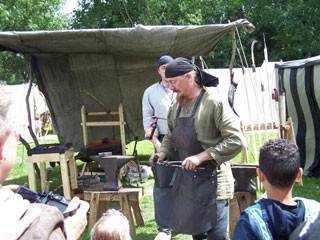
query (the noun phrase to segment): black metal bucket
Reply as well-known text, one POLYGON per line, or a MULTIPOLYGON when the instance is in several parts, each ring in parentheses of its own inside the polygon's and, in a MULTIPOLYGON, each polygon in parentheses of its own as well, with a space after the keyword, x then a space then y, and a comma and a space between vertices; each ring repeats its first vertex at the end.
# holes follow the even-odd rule
POLYGON ((169 162, 163 161, 165 162, 157 162, 152 168, 153 173, 156 187, 163 188, 168 187, 172 187, 173 183, 175 179, 176 173, 177 168, 181 167, 181 162, 176 162, 178 161, 173 162, 169 162))

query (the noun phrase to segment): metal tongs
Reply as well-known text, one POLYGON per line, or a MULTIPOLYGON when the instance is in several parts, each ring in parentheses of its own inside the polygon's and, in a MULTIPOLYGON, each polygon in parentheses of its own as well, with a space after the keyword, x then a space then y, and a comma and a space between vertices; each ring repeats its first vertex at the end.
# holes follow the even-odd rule
POLYGON ((171 167, 182 168, 182 161, 159 161, 157 162, 156 163, 156 164, 168 167, 171 167))
MULTIPOLYGON (((152 160, 152 166, 155 166, 157 164, 162 166, 171 167, 182 168, 182 161, 158 161, 159 157, 158 155, 155 155, 153 159, 152 160)), ((206 168, 202 167, 197 167, 196 169, 200 170, 204 170, 206 168)))
POLYGON ((150 163, 150 165, 154 167, 154 166, 159 165, 168 167, 167 166, 175 167, 180 168, 181 168, 182 161, 158 161, 159 157, 158 155, 155 155, 150 163))

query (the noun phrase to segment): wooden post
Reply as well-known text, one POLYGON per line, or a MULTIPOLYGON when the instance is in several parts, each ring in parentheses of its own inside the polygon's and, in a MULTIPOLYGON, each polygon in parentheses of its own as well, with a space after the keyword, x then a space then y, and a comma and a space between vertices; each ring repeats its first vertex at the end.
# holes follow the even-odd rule
POLYGON ((120 136, 122 148, 122 153, 125 157, 126 153, 126 143, 125 134, 125 130, 124 126, 125 124, 123 112, 123 106, 121 103, 119 106, 119 114, 120 130, 120 136))
POLYGON ((280 117, 279 115, 280 119, 280 128, 281 138, 284 138, 285 134, 284 127, 285 129, 286 123, 286 118, 285 101, 285 94, 283 91, 281 94, 280 92, 279 99, 279 111, 280 117))
POLYGON ((288 132, 287 134, 288 138, 292 143, 296 144, 295 132, 294 131, 293 122, 291 117, 289 117, 288 120, 288 126, 287 130, 288 132))
POLYGON ((229 202, 229 236, 231 240, 233 236, 233 232, 237 222, 242 212, 248 207, 254 204, 255 200, 257 199, 256 192, 235 192, 234 195, 233 200, 232 198, 229 202))

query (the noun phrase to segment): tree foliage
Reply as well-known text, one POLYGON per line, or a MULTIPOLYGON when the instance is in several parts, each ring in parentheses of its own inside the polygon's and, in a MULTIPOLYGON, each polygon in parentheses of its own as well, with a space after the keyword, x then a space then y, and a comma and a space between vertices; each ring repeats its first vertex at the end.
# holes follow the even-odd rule
POLYGON ((107 0, 103 1, 91 0, 80 0, 80 8, 74 12, 74 20, 72 27, 77 29, 84 28, 106 28, 127 27, 131 27, 136 24, 153 25, 162 25, 173 24, 177 25, 192 24, 203 24, 201 23, 207 20, 205 19, 208 12, 206 6, 201 4, 204 2, 211 5, 216 1, 212 0, 210 1, 172 0, 132 0, 128 1, 124 0, 107 0))
POLYGON ((245 14, 256 26, 256 30, 253 35, 258 41, 262 42, 262 35, 265 33, 270 54, 271 60, 285 60, 283 61, 305 58, 317 55, 319 54, 319 50, 320 38, 319 34, 320 29, 320 25, 315 22, 320 18, 319 4, 319 0, 289 0, 283 1, 277 0, 266 0, 262 1, 248 0, 244 0, 245 14))
MULTIPOLYGON (((59 14, 60 5, 63 0, 45 0, 47 1, 39 0, 0 0, 0 28, 4 31, 23 31, 46 30, 55 30, 68 28, 67 20, 66 16, 59 14)), ((22 83, 27 78, 28 72, 28 64, 23 55, 11 52, 2 52, 0 55, 0 79, 5 81, 10 84, 17 83, 22 83)))

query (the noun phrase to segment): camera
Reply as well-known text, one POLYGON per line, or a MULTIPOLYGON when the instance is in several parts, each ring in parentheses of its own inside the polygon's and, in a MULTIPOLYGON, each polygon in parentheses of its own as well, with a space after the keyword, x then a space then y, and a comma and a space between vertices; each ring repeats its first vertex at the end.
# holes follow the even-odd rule
POLYGON ((54 194, 51 192, 38 193, 31 190, 25 187, 21 186, 19 186, 19 188, 15 192, 21 195, 23 199, 29 200, 30 203, 41 203, 46 204, 51 206, 55 206, 63 213, 64 217, 71 216, 70 212, 65 212, 65 211, 68 206, 70 202, 60 195, 54 194))

